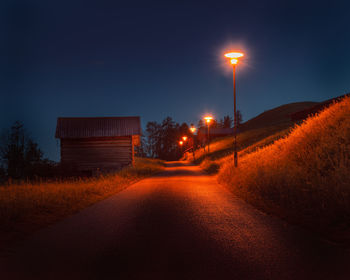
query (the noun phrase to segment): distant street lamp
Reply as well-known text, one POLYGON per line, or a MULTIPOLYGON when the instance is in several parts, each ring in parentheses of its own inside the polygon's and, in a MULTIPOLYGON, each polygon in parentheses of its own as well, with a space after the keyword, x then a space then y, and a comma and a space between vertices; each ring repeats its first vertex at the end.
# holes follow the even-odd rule
POLYGON ((188 137, 187 136, 183 136, 182 138, 184 142, 186 142, 188 137))
POLYGON ((209 149, 209 145, 210 139, 209 137, 210 137, 209 131, 209 127, 210 123, 213 118, 214 117, 209 116, 205 116, 207 117, 204 117, 204 119, 207 125, 207 137, 208 151, 208 155, 210 151, 209 149))
POLYGON ((196 129, 197 128, 193 126, 193 123, 190 128, 190 130, 192 133, 193 135, 195 133, 196 129))
POLYGON ((196 131, 196 126, 195 128, 193 124, 191 124, 190 130, 192 134, 192 140, 193 146, 192 144, 193 157, 193 161, 195 161, 195 143, 194 134, 196 131))
POLYGON ((181 148, 181 154, 183 151, 183 146, 184 142, 183 141, 179 141, 179 144, 181 148))
POLYGON ((236 65, 238 62, 238 58, 242 57, 245 55, 243 53, 239 52, 230 52, 223 55, 227 58, 229 58, 231 63, 233 67, 233 84, 234 104, 234 165, 236 168, 238 164, 237 149, 237 126, 238 124, 236 106, 236 73, 235 75, 236 69, 236 65))

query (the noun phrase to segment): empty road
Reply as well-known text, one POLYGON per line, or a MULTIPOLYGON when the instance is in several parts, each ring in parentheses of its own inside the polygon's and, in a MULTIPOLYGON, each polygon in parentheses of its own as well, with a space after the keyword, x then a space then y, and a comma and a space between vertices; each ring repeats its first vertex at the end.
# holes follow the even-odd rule
POLYGON ((167 164, 166 170, 154 177, 143 180, 123 191, 33 235, 20 246, 11 250, 1 264, 1 279, 203 279, 350 279, 349 267, 350 263, 349 253, 316 237, 308 232, 262 213, 235 197, 223 187, 217 184, 215 177, 206 175, 198 167, 176 162, 167 164))

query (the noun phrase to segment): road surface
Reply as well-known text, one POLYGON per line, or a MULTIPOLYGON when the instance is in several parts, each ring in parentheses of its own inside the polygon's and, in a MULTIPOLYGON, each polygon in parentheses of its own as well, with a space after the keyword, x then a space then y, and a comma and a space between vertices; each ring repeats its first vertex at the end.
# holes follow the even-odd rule
POLYGON ((235 197, 223 187, 217 184, 215 177, 206 175, 198 167, 177 162, 169 163, 165 171, 154 177, 143 180, 123 191, 35 234, 18 247, 8 253, 7 260, 2 261, 1 279, 171 279, 350 279, 349 267, 350 263, 349 253, 329 243, 320 240, 308 232, 262 213, 235 197))

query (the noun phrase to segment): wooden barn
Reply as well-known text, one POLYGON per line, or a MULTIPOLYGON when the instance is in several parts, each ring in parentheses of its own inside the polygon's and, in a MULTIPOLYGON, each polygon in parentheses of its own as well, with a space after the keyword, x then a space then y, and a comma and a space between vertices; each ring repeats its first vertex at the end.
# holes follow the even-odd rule
POLYGON ((60 139, 60 147, 61 163, 64 168, 84 173, 91 174, 98 172, 108 172, 120 169, 122 167, 134 164, 134 146, 140 145, 141 128, 140 117, 94 117, 90 118, 58 118, 55 137, 60 139))

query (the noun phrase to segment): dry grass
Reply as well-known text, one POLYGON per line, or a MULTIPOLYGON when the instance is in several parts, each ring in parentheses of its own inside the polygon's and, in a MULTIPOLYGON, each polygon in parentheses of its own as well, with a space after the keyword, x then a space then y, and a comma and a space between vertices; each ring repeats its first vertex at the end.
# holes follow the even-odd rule
MULTIPOLYGON (((266 127, 261 129, 256 129, 244 132, 238 135, 237 139, 238 145, 238 156, 241 157, 247 154, 255 151, 265 146, 269 145, 279 139, 289 134, 291 129, 284 126, 274 126, 270 127, 266 127)), ((196 163, 200 163, 200 167, 206 171, 211 174, 217 173, 224 162, 231 160, 231 156, 233 152, 233 137, 225 137, 227 138, 218 139, 211 144, 211 151, 208 156, 203 150, 196 152, 196 163)), ((192 155, 188 153, 187 158, 188 160, 192 160, 192 155)))
MULTIPOLYGON (((238 146, 238 150, 241 151, 245 150, 244 154, 248 152, 247 148, 252 150, 252 149, 266 145, 268 138, 270 143, 284 136, 290 132, 291 123, 286 123, 282 125, 271 126, 258 129, 254 129, 243 132, 238 134, 237 139, 238 146)), ((228 136, 230 137, 218 138, 210 143, 210 151, 209 155, 203 148, 197 150, 195 155, 196 159, 195 163, 200 163, 205 160, 215 161, 216 160, 221 159, 230 155, 233 153, 233 136, 228 136)), ((183 159, 192 160, 192 153, 187 153, 183 159)))
POLYGON ((290 220, 316 229, 332 238, 342 240, 349 238, 350 218, 350 97, 346 97, 340 102, 332 105, 319 114, 308 119, 303 123, 293 129, 289 136, 283 138, 268 146, 246 154, 241 157, 238 169, 234 168, 231 157, 227 157, 222 164, 219 174, 219 181, 227 186, 237 195, 266 211, 276 214, 290 220))
POLYGON ((97 178, 78 178, 74 180, 58 181, 52 182, 12 184, 0 187, 0 241, 6 241, 9 239, 16 239, 16 235, 22 235, 58 220, 122 190, 134 182, 141 179, 154 174, 164 168, 163 162, 159 160, 143 159, 136 159, 135 167, 126 168, 114 174, 105 175, 97 178))

